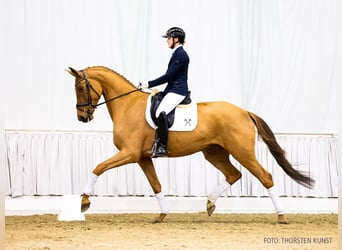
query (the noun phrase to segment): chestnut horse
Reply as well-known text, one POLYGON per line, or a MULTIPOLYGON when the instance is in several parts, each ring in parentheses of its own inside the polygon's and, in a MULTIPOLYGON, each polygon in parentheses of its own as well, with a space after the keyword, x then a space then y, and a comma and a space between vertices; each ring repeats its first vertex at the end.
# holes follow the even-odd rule
MULTIPOLYGON (((273 133, 264 120, 252 113, 226 102, 203 102, 197 103, 198 111, 198 125, 192 132, 169 131, 169 138, 168 145, 169 153, 168 157, 176 157, 188 155, 201 151, 209 162, 222 172, 226 179, 209 194, 207 202, 207 211, 209 216, 214 212, 216 199, 232 185, 241 178, 241 172, 233 166, 229 159, 230 154, 257 178, 268 191, 278 215, 278 223, 286 223, 280 199, 273 182, 271 174, 264 169, 255 157, 255 146, 256 132, 262 138, 273 156, 281 167, 293 180, 306 187, 311 188, 314 182, 310 177, 294 169, 286 158, 284 150, 279 146, 273 133)), ((93 194, 97 177, 106 171, 130 163, 138 163, 146 176, 157 198, 161 212, 154 222, 162 222, 168 212, 168 206, 161 189, 161 185, 157 176, 150 154, 151 147, 153 143, 155 131, 147 123, 145 117, 145 110, 149 94, 138 89, 123 76, 112 70, 101 66, 97 66, 78 71, 70 67, 68 72, 75 77, 75 87, 77 102, 77 115, 79 121, 88 122, 92 120, 94 111, 98 105, 106 104, 113 123, 113 141, 119 152, 105 161, 97 165, 90 175, 82 196, 81 211, 86 211, 90 205, 89 197, 93 194), (103 94, 105 101, 101 103, 97 103, 103 94)))

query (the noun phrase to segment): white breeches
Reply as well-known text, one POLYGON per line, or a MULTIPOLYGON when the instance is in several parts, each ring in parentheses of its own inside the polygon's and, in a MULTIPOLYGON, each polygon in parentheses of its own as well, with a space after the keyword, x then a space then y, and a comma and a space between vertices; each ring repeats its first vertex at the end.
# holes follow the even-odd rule
POLYGON ((156 117, 158 118, 160 113, 163 112, 164 112, 167 114, 171 112, 178 104, 182 102, 185 97, 185 96, 180 95, 175 93, 174 93, 171 92, 167 93, 161 102, 159 106, 156 111, 156 117))

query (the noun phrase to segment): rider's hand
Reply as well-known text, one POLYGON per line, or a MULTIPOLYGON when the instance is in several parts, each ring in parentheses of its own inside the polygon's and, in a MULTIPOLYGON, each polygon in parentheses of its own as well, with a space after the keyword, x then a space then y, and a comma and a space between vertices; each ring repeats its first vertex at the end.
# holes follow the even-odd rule
POLYGON ((148 81, 143 81, 141 82, 137 85, 138 90, 139 89, 145 89, 149 87, 148 81))

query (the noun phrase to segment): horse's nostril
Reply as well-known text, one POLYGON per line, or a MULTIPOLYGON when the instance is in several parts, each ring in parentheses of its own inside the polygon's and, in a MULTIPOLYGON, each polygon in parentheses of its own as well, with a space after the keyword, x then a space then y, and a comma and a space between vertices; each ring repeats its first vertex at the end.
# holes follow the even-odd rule
POLYGON ((79 116, 78 119, 79 121, 83 122, 87 122, 87 119, 84 117, 83 116, 79 116))

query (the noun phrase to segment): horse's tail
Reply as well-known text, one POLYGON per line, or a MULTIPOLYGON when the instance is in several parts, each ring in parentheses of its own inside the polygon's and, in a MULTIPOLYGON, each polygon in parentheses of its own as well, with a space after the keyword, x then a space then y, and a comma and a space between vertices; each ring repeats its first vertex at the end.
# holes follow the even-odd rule
POLYGON ((286 158, 284 150, 280 146, 277 142, 273 132, 264 120, 256 115, 250 112, 248 113, 255 125, 258 131, 258 133, 267 146, 273 156, 277 162, 288 175, 294 180, 298 183, 306 187, 311 188, 314 186, 315 182, 314 180, 304 173, 300 171, 295 170, 286 158))

